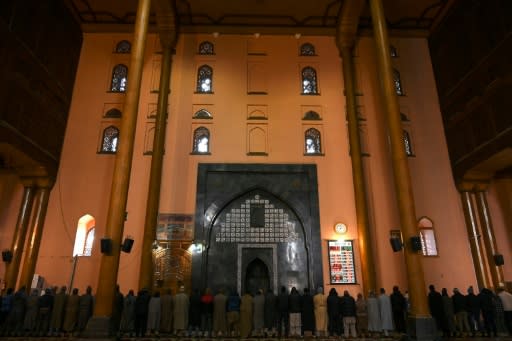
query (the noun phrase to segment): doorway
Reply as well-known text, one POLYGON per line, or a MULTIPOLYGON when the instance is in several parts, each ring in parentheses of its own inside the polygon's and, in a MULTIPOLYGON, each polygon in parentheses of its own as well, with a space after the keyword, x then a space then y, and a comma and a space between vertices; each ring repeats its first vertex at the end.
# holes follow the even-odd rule
POLYGON ((266 293, 270 288, 270 283, 269 270, 265 263, 261 259, 257 258, 251 262, 247 265, 245 279, 245 292, 255 295, 261 288, 266 293))

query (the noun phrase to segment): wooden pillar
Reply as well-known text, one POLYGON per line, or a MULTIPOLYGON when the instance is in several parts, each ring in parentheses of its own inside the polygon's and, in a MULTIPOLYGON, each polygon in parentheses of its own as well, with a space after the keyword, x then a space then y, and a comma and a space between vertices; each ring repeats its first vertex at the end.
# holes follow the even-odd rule
POLYGON ((350 147, 350 152, 352 163, 352 172, 354 187, 356 214, 357 219, 358 239, 361 260, 363 292, 367 292, 370 290, 376 291, 376 278, 372 238, 369 227, 368 211, 368 207, 366 199, 366 193, 363 163, 361 151, 359 128, 356 105, 355 75, 353 61, 352 48, 343 46, 340 49, 342 60, 347 115, 350 147))
POLYGON ((101 318, 107 317, 107 321, 99 326, 100 322, 93 321, 87 328, 93 335, 104 335, 101 333, 108 333, 108 318, 112 315, 113 301, 117 279, 120 254, 120 248, 124 225, 126 208, 130 177, 139 100, 145 47, 150 11, 151 0, 139 0, 138 5, 128 78, 128 82, 125 101, 121 123, 119 144, 116 156, 109 206, 107 217, 105 237, 112 240, 112 252, 108 254, 103 254, 101 258, 100 270, 93 316, 101 318), (94 334, 97 330, 98 334, 94 334))
POLYGON ((21 181, 24 186, 24 190, 23 197, 19 211, 16 225, 10 251, 12 255, 12 258, 10 262, 6 262, 5 285, 6 289, 11 288, 16 289, 17 282, 26 236, 27 228, 30 220, 30 216, 34 200, 35 189, 34 178, 22 178, 21 181))
POLYGON ((479 232, 476 214, 471 195, 469 191, 459 185, 459 190, 461 194, 461 198, 462 202, 464 215, 470 246, 477 283, 479 288, 488 287, 489 283, 489 280, 485 266, 483 255, 483 247, 479 232))
POLYGON ((38 258, 39 249, 40 247, 44 224, 46 216, 50 191, 54 181, 49 178, 37 180, 37 194, 35 210, 32 218, 32 222, 28 240, 26 253, 24 259, 23 266, 21 270, 20 281, 20 287, 23 286, 28 290, 30 289, 38 258))
MULTIPOLYGON (((392 67, 389 50, 389 44, 385 17, 381 0, 370 0, 371 11, 376 47, 378 71, 381 81, 383 105, 389 132, 395 189, 397 197, 402 233, 406 242, 419 235, 416 219, 415 206, 407 158, 404 147, 399 106, 392 75, 392 67)), ((428 306, 422 262, 422 255, 407 246, 404 253, 406 266, 409 295, 411 303, 410 317, 417 319, 422 318, 425 322, 416 322, 417 330, 413 331, 419 338, 423 337, 422 333, 428 333, 428 328, 423 328, 422 324, 430 324, 431 320, 428 306)))
POLYGON ((152 288, 154 285, 154 278, 153 251, 152 247, 156 237, 156 233, 157 221, 160 197, 160 191, 164 151, 166 123, 168 114, 167 110, 170 84, 170 80, 172 61, 172 54, 173 46, 167 44, 163 44, 163 51, 159 91, 156 117, 151 166, 144 230, 144 236, 142 242, 142 251, 139 280, 139 288, 152 288))
MULTIPOLYGON (((482 186, 477 186, 475 195, 481 229, 487 257, 487 262, 490 272, 492 283, 490 283, 494 289, 498 288, 500 283, 504 283, 504 277, 502 267, 495 264, 494 255, 499 254, 496 241, 493 228, 492 221, 489 210, 485 191, 488 186, 480 187, 482 186)), ((490 285, 485 287, 490 288, 490 285)))

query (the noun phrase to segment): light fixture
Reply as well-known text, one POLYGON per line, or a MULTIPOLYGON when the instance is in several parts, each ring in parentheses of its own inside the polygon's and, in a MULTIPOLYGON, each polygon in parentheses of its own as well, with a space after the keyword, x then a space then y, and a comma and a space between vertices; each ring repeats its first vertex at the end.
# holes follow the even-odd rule
POLYGON ((219 36, 219 32, 213 32, 212 34, 214 38, 217 38, 219 36))
POLYGON ((296 38, 294 39, 299 39, 301 37, 301 33, 295 33, 294 37, 296 38))
POLYGON ((347 231, 347 226, 343 223, 339 222, 334 225, 334 229, 337 234, 345 234, 347 231))
POLYGON ((260 33, 254 33, 254 37, 257 38, 261 37, 260 36, 260 33))

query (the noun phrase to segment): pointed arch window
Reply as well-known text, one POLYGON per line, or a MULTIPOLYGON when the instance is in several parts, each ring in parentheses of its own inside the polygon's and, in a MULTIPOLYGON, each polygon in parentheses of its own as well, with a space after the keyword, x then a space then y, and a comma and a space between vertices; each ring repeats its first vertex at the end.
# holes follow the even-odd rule
POLYGON ((211 113, 205 109, 201 109, 197 111, 193 116, 194 119, 211 119, 213 118, 211 113))
POLYGON ((119 135, 119 130, 117 127, 113 126, 109 126, 103 131, 102 140, 101 153, 116 153, 117 151, 119 135))
POLYGON ((196 91, 199 93, 213 93, 212 88, 213 90, 212 83, 213 71, 211 67, 207 65, 203 65, 198 69, 197 76, 197 82, 196 91))
POLYGON ((209 154, 210 133, 208 129, 204 127, 199 127, 194 131, 193 144, 193 154, 209 154))
POLYGON ((316 129, 315 128, 311 128, 305 131, 305 154, 316 155, 320 154, 322 153, 321 146, 321 136, 320 132, 316 129))
POLYGON ((95 218, 87 213, 79 219, 77 226, 73 251, 73 257, 78 256, 91 256, 95 235, 95 218))
POLYGON ((121 53, 126 54, 131 52, 131 44, 130 42, 126 40, 122 40, 116 45, 115 52, 117 53, 121 53))
POLYGON ((316 54, 314 45, 313 45, 310 43, 305 43, 301 45, 300 50, 300 55, 303 56, 315 56, 316 54))
POLYGON ((321 120, 321 118, 319 114, 317 112, 310 110, 311 111, 307 111, 304 115, 303 120, 321 120))
POLYGON ((313 68, 308 66, 302 69, 302 94, 311 95, 313 95, 318 94, 317 81, 317 77, 316 70, 313 68))
POLYGON ((404 96, 404 93, 401 80, 400 74, 398 70, 394 69, 393 70, 393 79, 395 87, 396 94, 399 96, 404 96))
POLYGON ((113 109, 109 109, 105 114, 105 117, 110 118, 121 118, 122 116, 122 114, 120 110, 116 108, 111 108, 113 109))
POLYGON ((126 91, 127 81, 128 67, 127 66, 122 64, 118 64, 113 68, 112 75, 111 85, 110 90, 113 92, 124 92, 126 91))
POLYGON ((405 151, 407 156, 414 156, 410 135, 406 130, 403 130, 403 139, 405 151))
POLYGON ((203 41, 205 42, 200 43, 199 48, 199 54, 202 55, 214 55, 214 44, 208 41, 203 41))

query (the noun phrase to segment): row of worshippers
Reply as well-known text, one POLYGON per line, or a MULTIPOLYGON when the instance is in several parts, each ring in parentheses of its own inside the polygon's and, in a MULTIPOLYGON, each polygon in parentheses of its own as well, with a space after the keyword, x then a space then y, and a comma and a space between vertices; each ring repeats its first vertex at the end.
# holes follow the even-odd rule
POLYGON ((12 288, 7 289, 5 293, 1 298, 0 309, 0 335, 7 336, 59 336, 76 334, 84 330, 93 311, 94 300, 91 287, 87 286, 85 294, 79 295, 79 290, 75 287, 69 295, 66 286, 50 288, 41 291, 37 289, 31 289, 29 293, 24 286, 15 292, 12 288))
POLYGON ((442 288, 441 293, 436 290, 434 285, 429 286, 428 300, 430 311, 432 316, 435 320, 439 333, 447 337, 456 336, 462 337, 467 336, 475 336, 479 335, 488 337, 502 335, 512 335, 512 294, 507 291, 503 285, 498 286, 496 293, 487 288, 482 288, 478 294, 476 294, 473 287, 469 285, 466 295, 462 294, 457 287, 453 289, 453 293, 450 297, 446 288, 442 288))
POLYGON ((405 332, 406 299, 396 287, 389 297, 382 288, 378 297, 372 291, 366 301, 360 293, 356 301, 346 289, 341 297, 333 287, 327 296, 320 287, 313 296, 306 287, 301 295, 294 286, 289 293, 284 286, 276 296, 272 291, 259 290, 253 295, 245 293, 241 298, 235 290, 228 293, 221 289, 214 293, 208 288, 201 292, 195 289, 189 297, 182 285, 177 293, 173 296, 171 290, 167 290, 161 296, 159 290, 151 294, 147 289, 143 289, 135 296, 131 290, 125 298, 118 292, 112 315, 113 328, 118 331, 119 336, 144 336, 167 335, 202 337, 230 336, 246 338, 251 337, 293 337, 313 335, 324 336, 358 336, 383 334, 387 336, 396 324, 398 331, 405 332))

